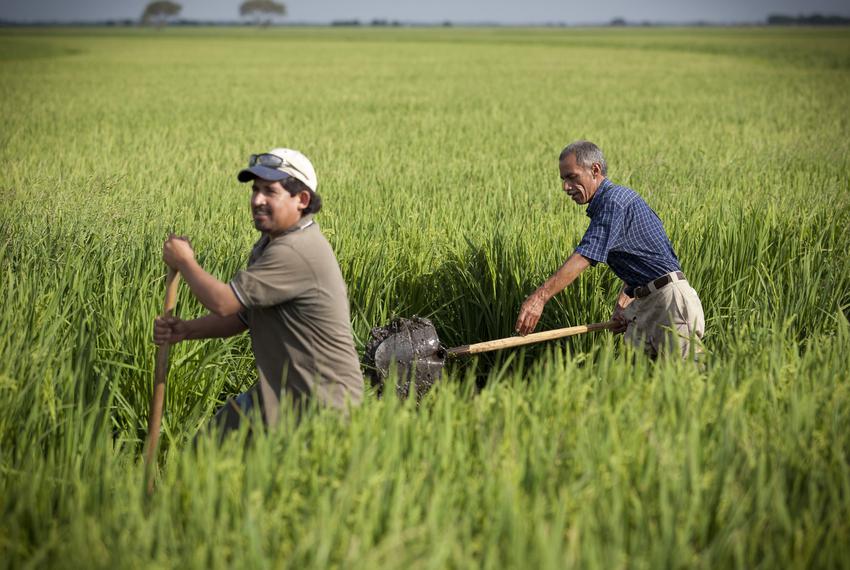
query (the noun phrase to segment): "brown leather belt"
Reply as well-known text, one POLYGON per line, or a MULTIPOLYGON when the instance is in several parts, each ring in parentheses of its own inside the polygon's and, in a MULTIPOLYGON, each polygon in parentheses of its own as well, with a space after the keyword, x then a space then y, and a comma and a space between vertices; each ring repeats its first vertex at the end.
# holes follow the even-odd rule
POLYGON ((655 291, 664 287, 670 283, 676 281, 682 281, 686 279, 682 271, 679 271, 664 275, 644 286, 639 286, 634 288, 634 296, 637 298, 642 298, 646 297, 655 291), (674 279, 673 275, 678 278, 679 279, 674 279))

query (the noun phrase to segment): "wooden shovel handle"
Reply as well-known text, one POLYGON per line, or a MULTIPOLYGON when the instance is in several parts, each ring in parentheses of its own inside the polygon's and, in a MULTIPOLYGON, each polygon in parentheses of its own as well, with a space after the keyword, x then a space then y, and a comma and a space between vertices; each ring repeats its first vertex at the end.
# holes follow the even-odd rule
POLYGON ((610 329, 615 325, 614 320, 602 323, 597 323, 552 330, 548 331, 484 342, 452 348, 446 352, 451 356, 457 356, 475 354, 531 344, 600 330, 610 329))
MULTIPOLYGON (((170 342, 158 346, 155 371, 155 379, 150 409, 148 429, 148 437, 145 449, 145 459, 147 478, 147 489, 149 494, 153 492, 154 472, 153 466, 155 462, 160 430, 164 400, 170 350, 170 342)), ((172 317, 175 307, 179 281, 179 272, 169 267, 166 279, 166 288, 164 305, 162 317, 172 317)))

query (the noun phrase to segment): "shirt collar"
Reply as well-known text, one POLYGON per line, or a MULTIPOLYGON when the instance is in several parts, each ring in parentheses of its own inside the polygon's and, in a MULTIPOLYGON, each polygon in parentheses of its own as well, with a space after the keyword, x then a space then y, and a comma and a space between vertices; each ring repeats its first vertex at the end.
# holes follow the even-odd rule
POLYGON ((296 225, 285 232, 286 233, 291 233, 297 231, 305 229, 315 223, 312 214, 307 214, 302 217, 296 225))
POLYGON ((588 217, 592 217, 600 210, 602 202, 604 201, 603 195, 613 184, 608 178, 604 178, 588 205, 586 210, 586 214, 588 217))

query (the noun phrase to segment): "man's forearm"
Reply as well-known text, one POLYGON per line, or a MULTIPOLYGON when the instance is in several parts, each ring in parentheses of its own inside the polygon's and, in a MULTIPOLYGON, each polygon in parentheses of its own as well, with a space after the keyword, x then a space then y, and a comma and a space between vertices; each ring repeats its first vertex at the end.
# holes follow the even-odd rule
POLYGON ((610 330, 615 333, 624 333, 628 327, 628 322, 625 315, 625 308, 634 300, 624 293, 626 285, 624 284, 620 291, 618 298, 611 316, 611 322, 614 323, 610 330))
POLYGON ((544 296, 546 302, 562 291, 576 279, 586 268, 590 266, 590 262, 583 256, 577 253, 573 253, 567 260, 539 289, 544 296))
POLYGON ((229 285, 220 281, 205 271, 193 258, 181 265, 180 270, 182 276, 192 292, 202 305, 216 315, 222 317, 233 316, 243 308, 229 285))
POLYGON ((519 314, 515 328, 518 333, 524 335, 533 331, 538 322, 546 303, 554 296, 565 288, 577 278, 580 273, 590 265, 589 261, 578 253, 574 253, 567 260, 551 277, 524 301, 519 314))
POLYGON ((622 309, 626 308, 633 300, 633 298, 626 295, 625 290, 625 284, 621 289, 616 303, 616 307, 622 309))
POLYGON ((236 335, 246 330, 247 327, 237 314, 222 317, 214 314, 210 314, 203 317, 185 322, 187 330, 187 340, 191 339, 224 338, 236 335))

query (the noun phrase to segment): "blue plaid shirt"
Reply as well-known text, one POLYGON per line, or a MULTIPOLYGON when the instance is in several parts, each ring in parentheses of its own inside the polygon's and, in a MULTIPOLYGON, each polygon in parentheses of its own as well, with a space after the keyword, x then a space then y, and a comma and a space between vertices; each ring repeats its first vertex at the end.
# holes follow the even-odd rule
POLYGON ((587 207, 586 213, 591 222, 576 250, 594 265, 599 262, 606 263, 626 285, 626 293, 631 296, 634 287, 641 286, 665 274, 682 269, 659 218, 641 197, 631 189, 616 185, 606 178, 597 190, 587 207))

